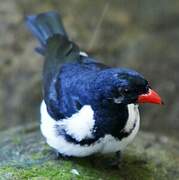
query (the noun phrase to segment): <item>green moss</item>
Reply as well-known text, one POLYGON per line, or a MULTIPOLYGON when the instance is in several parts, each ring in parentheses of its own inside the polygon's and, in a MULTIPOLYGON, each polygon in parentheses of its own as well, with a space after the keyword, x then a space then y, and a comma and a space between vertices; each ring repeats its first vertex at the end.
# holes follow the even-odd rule
POLYGON ((79 179, 95 179, 99 178, 99 172, 92 170, 84 169, 83 167, 79 166, 76 168, 79 172, 79 173, 83 175, 76 176, 78 175, 73 175, 71 172, 72 167, 72 163, 68 162, 58 163, 58 164, 55 162, 48 162, 41 165, 31 167, 27 168, 6 167, 5 167, 0 170, 0 175, 5 177, 6 174, 10 172, 11 172, 11 177, 18 179, 21 178, 21 179, 36 178, 41 177, 57 179, 65 179, 63 180, 72 179, 70 178, 76 177, 79 179))
POLYGON ((101 180, 140 180, 163 179, 161 180, 170 179, 179 179, 179 153, 178 151, 179 147, 177 142, 171 139, 165 143, 159 140, 158 137, 151 134, 144 133, 140 133, 138 137, 134 142, 125 152, 123 155, 123 160, 119 169, 113 169, 106 164, 113 157, 109 156, 96 156, 85 158, 72 158, 68 160, 55 160, 55 154, 49 146, 48 147, 39 132, 28 130, 32 127, 28 127, 24 132, 24 128, 19 128, 0 133, 1 138, 0 141, 0 179, 50 179, 61 179, 66 180, 70 179, 101 180), (71 173, 71 169, 76 169, 79 173, 79 175, 75 175, 71 173))
POLYGON ((94 165, 90 162, 88 158, 82 159, 73 159, 70 161, 59 161, 51 160, 38 165, 33 165, 29 167, 8 166, 4 166, 0 171, 0 177, 6 177, 7 175, 11 175, 11 178, 18 179, 39 178, 41 177, 49 179, 53 178, 54 179, 61 179, 66 180, 74 178, 79 179, 83 179, 87 180, 94 179, 118 180, 122 179, 135 180, 148 180, 153 179, 157 176, 158 178, 162 179, 166 173, 162 167, 156 168, 154 164, 149 161, 145 161, 138 156, 126 155, 119 169, 111 169, 105 165, 106 157, 104 160, 100 157, 96 157, 96 164, 94 165), (75 175, 71 173, 71 169, 76 169, 80 175, 75 175))

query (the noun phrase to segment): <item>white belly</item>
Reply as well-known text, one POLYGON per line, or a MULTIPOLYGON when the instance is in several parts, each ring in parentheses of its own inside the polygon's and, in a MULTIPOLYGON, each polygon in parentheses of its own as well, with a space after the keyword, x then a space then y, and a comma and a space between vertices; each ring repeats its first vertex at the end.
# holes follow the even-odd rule
MULTIPOLYGON (((49 116, 44 101, 43 101, 41 105, 41 131, 44 137, 45 137, 48 144, 62 154, 68 155, 69 156, 73 156, 82 157, 97 153, 103 153, 101 154, 110 153, 121 151, 133 140, 137 133, 139 128, 139 123, 140 121, 138 109, 135 105, 129 105, 129 118, 130 122, 127 123, 125 128, 127 129, 133 126, 133 121, 137 122, 136 123, 135 127, 132 132, 128 137, 124 138, 120 141, 108 134, 94 143, 88 146, 89 145, 84 145, 82 146, 78 144, 71 143, 66 141, 62 135, 58 135, 56 131, 56 125, 60 125, 61 121, 56 121, 49 116), (131 111, 136 114, 131 114, 130 111, 131 111)), ((84 133, 84 130, 80 135, 79 132, 80 127, 75 127, 78 129, 76 137, 80 138, 90 136, 90 130, 94 124, 93 122, 86 122, 87 126, 82 125, 83 131, 85 127, 87 132, 88 129, 88 132, 84 133)), ((84 116, 78 115, 78 120, 79 118, 84 116)), ((71 124, 70 122, 69 128, 71 128, 71 124)), ((75 132, 76 131, 73 131, 73 136, 75 132)), ((87 117, 88 121, 90 120, 87 117)), ((75 118, 71 119, 72 120, 75 118)))

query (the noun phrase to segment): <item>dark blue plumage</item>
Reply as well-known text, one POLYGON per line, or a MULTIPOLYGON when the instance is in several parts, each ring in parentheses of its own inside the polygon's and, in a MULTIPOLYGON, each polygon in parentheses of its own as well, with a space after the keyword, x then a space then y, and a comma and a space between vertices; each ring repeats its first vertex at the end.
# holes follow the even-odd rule
POLYGON ((41 43, 41 47, 37 48, 38 52, 44 55, 45 58, 43 74, 43 90, 45 103, 46 103, 48 112, 53 119, 58 120, 70 117, 81 109, 85 105, 90 105, 94 112, 95 125, 94 129, 98 129, 93 132, 93 138, 85 139, 79 142, 67 134, 59 128, 59 133, 66 135, 66 140, 70 141, 74 143, 87 144, 93 143, 100 138, 105 136, 105 134, 109 134, 120 139, 129 135, 129 133, 122 131, 128 118, 128 112, 127 105, 133 103, 137 103, 138 96, 141 94, 147 93, 149 89, 148 82, 143 77, 143 76, 133 70, 121 68, 112 68, 100 63, 89 57, 80 54, 79 47, 69 39, 65 31, 60 18, 56 12, 49 12, 34 16, 27 17, 27 24, 28 26, 41 43), (119 103, 114 103, 115 98, 121 101, 119 103))
POLYGON ((43 47, 37 47, 36 49, 40 54, 44 54, 44 47, 46 46, 47 40, 55 34, 59 34, 66 37, 67 39, 67 34, 64 28, 60 17, 58 13, 53 11, 54 12, 42 13, 37 16, 36 15, 28 16, 26 20, 28 26, 34 35, 35 36, 37 37, 40 42, 42 46, 43 47))

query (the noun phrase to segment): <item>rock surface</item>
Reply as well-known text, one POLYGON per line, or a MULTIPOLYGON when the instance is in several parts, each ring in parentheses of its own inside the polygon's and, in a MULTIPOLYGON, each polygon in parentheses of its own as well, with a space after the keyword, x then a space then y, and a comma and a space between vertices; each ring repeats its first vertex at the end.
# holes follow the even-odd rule
POLYGON ((47 146, 39 131, 38 126, 32 124, 25 127, 17 127, 0 133, 0 179, 14 180, 27 179, 59 179, 68 180, 72 179, 99 180, 150 180, 155 179, 160 180, 175 180, 179 179, 179 146, 175 140, 165 137, 148 133, 141 132, 136 139, 123 154, 123 160, 119 168, 120 169, 111 169, 106 162, 112 157, 104 156, 98 156, 86 158, 74 158, 66 160, 56 160, 54 152, 47 146))

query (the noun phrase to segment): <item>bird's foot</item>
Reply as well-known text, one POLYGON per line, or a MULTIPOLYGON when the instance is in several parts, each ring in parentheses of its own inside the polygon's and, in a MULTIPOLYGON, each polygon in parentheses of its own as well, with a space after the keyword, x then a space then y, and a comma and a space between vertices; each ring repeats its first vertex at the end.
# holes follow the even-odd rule
POLYGON ((117 153, 116 151, 116 155, 114 159, 109 162, 109 166, 113 168, 120 168, 121 162, 122 162, 121 153, 119 150, 117 153))
POLYGON ((62 160, 67 160, 69 157, 63 154, 62 154, 55 150, 55 152, 56 156, 54 157, 56 157, 55 160, 59 160, 64 159, 62 160))

